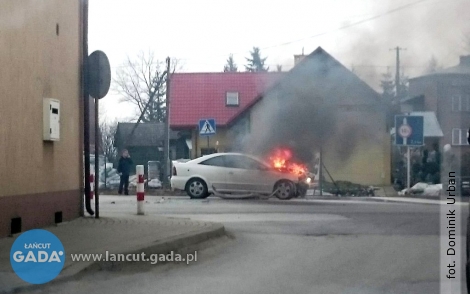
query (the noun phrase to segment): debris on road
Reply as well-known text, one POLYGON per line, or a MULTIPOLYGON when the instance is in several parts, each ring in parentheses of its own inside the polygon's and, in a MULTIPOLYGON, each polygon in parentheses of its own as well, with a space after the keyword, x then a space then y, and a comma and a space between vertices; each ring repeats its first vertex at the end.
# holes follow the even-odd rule
POLYGON ((404 189, 398 192, 398 195, 413 195, 430 196, 439 197, 441 193, 442 189, 442 184, 428 184, 423 182, 419 182, 409 189, 404 189))

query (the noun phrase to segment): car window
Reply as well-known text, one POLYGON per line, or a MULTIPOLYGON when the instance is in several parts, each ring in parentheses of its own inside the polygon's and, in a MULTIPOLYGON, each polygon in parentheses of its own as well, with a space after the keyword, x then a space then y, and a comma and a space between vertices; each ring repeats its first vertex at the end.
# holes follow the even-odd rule
POLYGON ((218 156, 211 158, 204 161, 200 162, 201 165, 206 165, 213 166, 224 167, 225 165, 224 156, 218 156))
POLYGON ((233 155, 229 156, 226 156, 226 165, 227 167, 243 169, 252 170, 257 170, 266 169, 266 167, 259 162, 251 158, 239 155, 233 155))
POLYGON ((266 166, 265 166, 261 163, 256 160, 252 159, 253 158, 246 157, 244 161, 244 163, 247 169, 260 170, 262 170, 266 169, 266 166))

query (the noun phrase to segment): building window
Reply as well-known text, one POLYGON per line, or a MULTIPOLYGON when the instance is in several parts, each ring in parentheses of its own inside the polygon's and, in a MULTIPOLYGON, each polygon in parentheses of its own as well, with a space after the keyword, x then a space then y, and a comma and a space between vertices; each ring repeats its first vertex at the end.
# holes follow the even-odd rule
POLYGON ((456 95, 452 96, 452 111, 461 111, 462 101, 460 100, 462 100, 460 95, 456 95))
POLYGON ((237 92, 227 92, 226 95, 226 106, 239 106, 239 93, 237 92))
POLYGON ((452 111, 456 112, 460 111, 464 111, 466 112, 470 111, 470 95, 463 95, 465 96, 459 95, 456 95, 452 96, 452 111))
POLYGON ((467 130, 455 128, 453 129, 452 130, 452 145, 468 145, 467 140, 467 130))

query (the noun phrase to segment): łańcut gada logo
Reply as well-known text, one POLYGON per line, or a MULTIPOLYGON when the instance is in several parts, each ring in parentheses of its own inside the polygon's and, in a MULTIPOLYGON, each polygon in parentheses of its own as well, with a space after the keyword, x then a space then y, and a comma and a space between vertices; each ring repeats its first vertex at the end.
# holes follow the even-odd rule
POLYGON ((58 276, 64 266, 65 258, 65 250, 60 240, 52 233, 48 231, 39 229, 23 232, 15 241, 12 246, 10 253, 10 259, 11 265, 14 271, 20 278, 29 283, 34 284, 43 284, 52 280, 58 276))

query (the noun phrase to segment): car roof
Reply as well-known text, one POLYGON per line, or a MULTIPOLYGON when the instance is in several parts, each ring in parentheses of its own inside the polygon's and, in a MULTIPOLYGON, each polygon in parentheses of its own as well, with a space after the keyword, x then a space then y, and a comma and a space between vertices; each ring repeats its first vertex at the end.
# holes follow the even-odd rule
POLYGON ((243 156, 259 160, 259 159, 252 155, 248 154, 233 152, 227 152, 225 153, 215 153, 207 155, 204 155, 195 159, 187 162, 192 163, 198 163, 208 159, 220 156, 227 155, 243 156))

